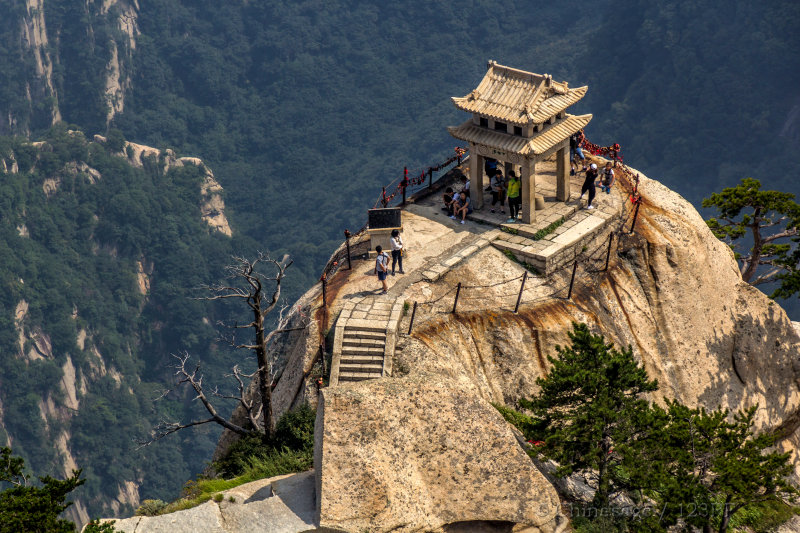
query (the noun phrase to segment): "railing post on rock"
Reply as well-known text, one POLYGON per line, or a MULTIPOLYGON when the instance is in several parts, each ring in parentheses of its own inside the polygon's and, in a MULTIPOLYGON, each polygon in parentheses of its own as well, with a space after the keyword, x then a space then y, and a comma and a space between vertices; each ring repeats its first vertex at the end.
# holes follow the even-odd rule
POLYGON ((431 167, 428 168, 429 189, 432 188, 432 184, 433 168, 431 167))
POLYGON ((413 325, 416 311, 417 307, 417 303, 415 300, 413 307, 411 316, 408 330, 407 335, 410 335, 412 330, 413 325))
POLYGON ((612 245, 614 235, 612 231, 609 236, 609 241, 608 245, 607 254, 604 270, 605 271, 607 271, 609 266, 610 256, 612 245))
POLYGON ((528 274, 527 270, 526 270, 523 275, 522 281, 515 307, 514 312, 516 314, 520 305, 521 300, 525 285, 526 280, 528 276, 528 274))
POLYGON ((454 303, 452 311, 452 315, 456 313, 457 305, 461 288, 461 282, 458 282, 457 287, 456 295, 455 296, 454 303))
POLYGON ((348 270, 352 270, 351 262, 350 243, 350 239, 351 233, 346 228, 344 231, 346 246, 347 260, 348 266, 348 270))
POLYGON ((567 299, 571 299, 571 296, 573 288, 576 273, 578 262, 576 259, 573 266, 573 270, 570 283, 567 299))
POLYGON ((323 335, 327 327, 328 316, 327 303, 327 277, 325 273, 323 273, 320 279, 322 283, 322 295, 323 317, 322 331, 323 335))
POLYGON ((634 215, 631 228, 630 230, 630 234, 634 233, 635 228, 641 203, 641 196, 640 196, 635 199, 636 205, 634 215))

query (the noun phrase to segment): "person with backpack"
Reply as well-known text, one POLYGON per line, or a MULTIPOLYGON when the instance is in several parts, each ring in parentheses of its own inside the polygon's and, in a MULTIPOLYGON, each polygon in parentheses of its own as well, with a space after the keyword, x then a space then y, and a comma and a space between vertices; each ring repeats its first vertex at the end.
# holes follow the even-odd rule
POLYGON ((389 256, 385 253, 380 245, 375 248, 377 255, 374 272, 377 274, 378 278, 382 283, 382 292, 379 294, 387 294, 388 290, 388 285, 386 280, 388 272, 388 268, 389 256))
POLYGON ((391 237, 390 241, 392 250, 391 249, 392 259, 392 276, 395 276, 395 269, 396 265, 399 265, 399 273, 404 275, 402 260, 404 246, 399 234, 399 230, 395 229, 391 233, 391 237))
POLYGON ((580 130, 569 137, 570 147, 570 158, 571 170, 570 175, 575 175, 576 172, 574 163, 576 155, 582 161, 582 170, 586 172, 587 168, 585 162, 585 158, 581 146, 585 138, 583 130, 580 130))

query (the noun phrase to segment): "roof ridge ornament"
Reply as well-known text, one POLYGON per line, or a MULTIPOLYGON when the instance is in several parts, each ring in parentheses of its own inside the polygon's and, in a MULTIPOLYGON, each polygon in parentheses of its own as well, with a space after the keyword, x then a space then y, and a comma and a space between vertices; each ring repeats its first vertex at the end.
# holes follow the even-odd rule
POLYGON ((478 90, 477 88, 470 92, 469 96, 467 97, 471 100, 475 100, 479 99, 481 94, 478 90))

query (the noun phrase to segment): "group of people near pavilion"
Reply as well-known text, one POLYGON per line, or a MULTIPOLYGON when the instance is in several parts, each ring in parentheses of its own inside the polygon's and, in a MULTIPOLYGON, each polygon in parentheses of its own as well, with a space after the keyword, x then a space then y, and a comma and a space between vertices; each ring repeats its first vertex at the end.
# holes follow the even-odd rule
MULTIPOLYGON (((484 165, 484 172, 489 178, 489 185, 484 192, 491 192, 490 212, 505 214, 505 204, 508 203, 508 211, 509 217, 506 223, 519 222, 521 203, 521 181, 514 170, 509 170, 504 177, 496 159, 486 158, 484 165)), ((614 170, 611 162, 607 162, 602 170, 594 163, 587 165, 581 146, 584 138, 582 130, 570 137, 570 175, 574 176, 580 172, 585 172, 585 177, 579 199, 588 193, 587 209, 594 209, 592 203, 596 195, 596 185, 608 195, 614 182, 614 170)), ((448 187, 443 195, 443 210, 447 211, 451 219, 465 223, 467 215, 473 212, 473 205, 470 196, 470 182, 466 177, 462 177, 461 188, 448 187)))

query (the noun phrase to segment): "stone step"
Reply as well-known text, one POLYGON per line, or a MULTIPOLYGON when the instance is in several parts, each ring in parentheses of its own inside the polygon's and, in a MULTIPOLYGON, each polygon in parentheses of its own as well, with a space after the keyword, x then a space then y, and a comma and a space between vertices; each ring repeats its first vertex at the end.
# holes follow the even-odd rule
POLYGON ((380 378, 382 377, 382 373, 364 373, 344 372, 340 372, 339 379, 340 382, 348 381, 349 382, 380 378))
POLYGON ((342 355, 340 359, 340 365, 349 364, 370 364, 374 363, 383 365, 384 357, 383 355, 342 355))
POLYGON ((378 355, 383 356, 385 350, 385 346, 343 346, 341 352, 342 358, 346 355, 378 355))
POLYGON ((385 337, 381 337, 380 339, 372 339, 360 337, 355 337, 343 336, 342 346, 378 346, 383 347, 385 344, 385 337))
POLYGON ((346 364, 342 361, 339 368, 340 376, 344 373, 350 372, 351 373, 376 373, 381 374, 383 370, 383 364, 346 364))
POLYGON ((353 320, 351 319, 350 323, 344 327, 344 331, 345 335, 373 335, 377 333, 383 334, 385 335, 386 326, 378 322, 371 322, 360 320, 358 320, 359 324, 352 324, 353 320))

